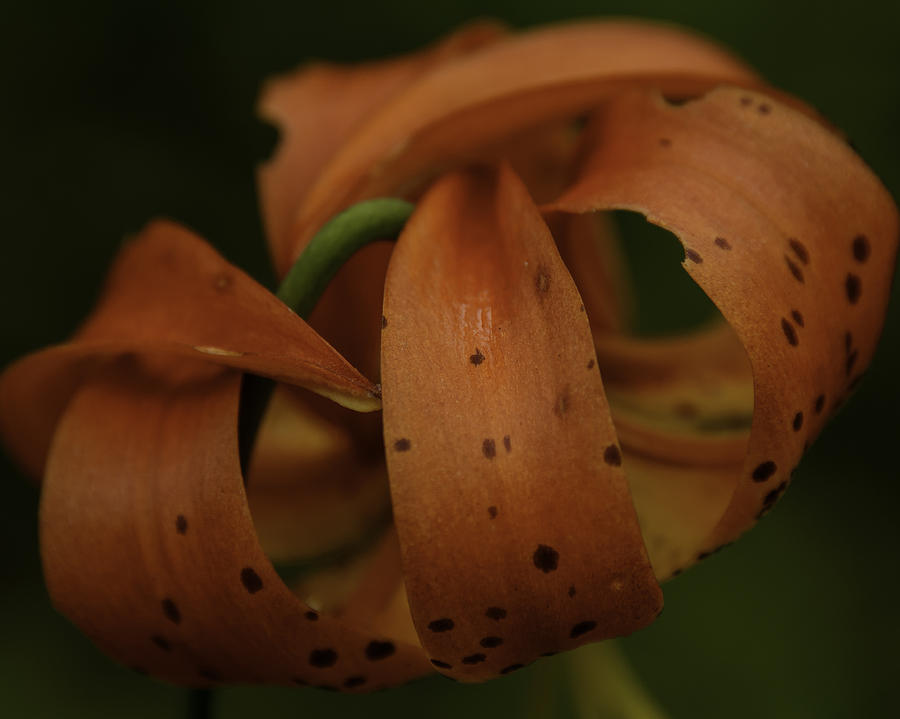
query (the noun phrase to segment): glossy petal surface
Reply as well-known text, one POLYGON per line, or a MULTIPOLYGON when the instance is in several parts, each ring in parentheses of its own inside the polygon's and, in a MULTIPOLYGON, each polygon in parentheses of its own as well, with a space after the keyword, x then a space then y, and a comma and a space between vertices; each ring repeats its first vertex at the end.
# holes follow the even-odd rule
POLYGON ((646 555, 622 467, 620 451, 597 369, 591 334, 581 299, 557 252, 551 236, 521 182, 507 167, 456 172, 443 178, 428 192, 399 240, 388 272, 382 349, 385 437, 393 503, 411 609, 423 645, 440 670, 462 680, 478 680, 509 672, 545 653, 631 632, 653 620, 661 607, 661 596, 646 555))

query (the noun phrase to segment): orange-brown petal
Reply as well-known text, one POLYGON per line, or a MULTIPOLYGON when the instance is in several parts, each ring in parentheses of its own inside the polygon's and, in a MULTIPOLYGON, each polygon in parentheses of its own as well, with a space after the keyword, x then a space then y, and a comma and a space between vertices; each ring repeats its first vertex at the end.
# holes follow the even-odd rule
POLYGON ((595 358, 590 329, 579 295, 556 250, 552 238, 520 180, 506 167, 455 172, 441 179, 424 198, 400 238, 391 260, 385 292, 386 327, 382 344, 385 438, 393 503, 412 614, 423 646, 440 670, 462 680, 480 680, 506 673, 547 653, 630 632, 651 622, 661 608, 661 596, 645 553, 621 463, 621 455, 598 372, 590 366, 595 358))
POLYGON ((42 496, 40 530, 45 576, 54 604, 106 652, 127 665, 175 682, 199 686, 224 682, 258 682, 311 685, 359 691, 406 681, 430 670, 419 648, 363 625, 357 627, 317 611, 297 599, 280 580, 256 540, 244 492, 237 447, 237 414, 241 374, 204 363, 175 360, 159 363, 124 357, 82 385, 66 410, 54 440, 42 496))
POLYGON ((164 354, 198 358, 217 364, 230 366, 308 388, 348 406, 365 410, 378 409, 377 389, 306 324, 274 296, 228 262, 195 235, 169 222, 155 222, 125 247, 114 265, 104 294, 96 310, 70 342, 25 357, 8 368, 0 378, 0 432, 14 455, 33 476, 40 476, 53 429, 64 406, 81 380, 91 372, 102 372, 107 360, 125 354, 164 354))
POLYGON ((290 257, 296 257, 310 238, 333 214, 357 201, 382 194, 403 194, 433 175, 435 171, 472 158, 479 149, 519 132, 576 115, 592 108, 621 88, 650 84, 676 96, 692 95, 724 82, 759 85, 758 77, 738 60, 706 39, 670 27, 634 21, 607 21, 570 24, 524 33, 441 66, 396 96, 346 140, 345 144, 326 166, 301 207, 290 235, 290 257))
POLYGON ((828 417, 852 391, 872 357, 881 330, 897 250, 898 220, 896 205, 876 177, 841 139, 817 122, 769 96, 736 88, 720 88, 697 100, 675 107, 655 92, 635 92, 610 104, 593 126, 597 144, 581 178, 552 208, 575 212, 624 208, 644 213, 650 221, 674 232, 685 246, 684 268, 717 305, 745 348, 753 372, 754 412, 748 448, 727 508, 710 518, 700 552, 706 553, 735 538, 773 505, 785 488, 805 447, 814 440, 828 417))
POLYGON ((259 102, 259 114, 276 124, 282 134, 276 155, 259 169, 258 176, 261 206, 271 253, 279 276, 287 272, 292 262, 289 231, 297 210, 318 174, 353 131, 393 97, 425 73, 452 59, 495 41, 503 32, 499 24, 482 21, 466 26, 431 48, 395 59, 345 67, 321 62, 269 81, 259 102))

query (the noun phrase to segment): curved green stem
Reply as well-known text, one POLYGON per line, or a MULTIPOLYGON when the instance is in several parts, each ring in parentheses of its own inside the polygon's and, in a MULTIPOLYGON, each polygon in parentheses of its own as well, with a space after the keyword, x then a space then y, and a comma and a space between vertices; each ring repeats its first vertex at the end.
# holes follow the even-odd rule
POLYGON ((582 719, 669 719, 665 713, 643 687, 615 641, 606 641, 582 647, 567 657, 569 663, 575 716, 582 719))
MULTIPOLYGON (((312 239, 286 275, 277 292, 277 296, 300 317, 306 319, 337 272, 359 249, 377 240, 397 238, 414 209, 414 204, 395 198, 379 198, 361 202, 338 214, 322 227, 312 239)), ((245 478, 257 433, 274 387, 273 381, 253 375, 245 375, 241 391, 239 425, 239 448, 240 462, 245 478)))
POLYGON ((394 198, 379 198, 359 203, 332 218, 313 238, 285 277, 276 295, 302 318, 308 317, 320 297, 337 272, 357 250, 376 240, 396 238, 413 211, 414 205, 406 201, 394 198))

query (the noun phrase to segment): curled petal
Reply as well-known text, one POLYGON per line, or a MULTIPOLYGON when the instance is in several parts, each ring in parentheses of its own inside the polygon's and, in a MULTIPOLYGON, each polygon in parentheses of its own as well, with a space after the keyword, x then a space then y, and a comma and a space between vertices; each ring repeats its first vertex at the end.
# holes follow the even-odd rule
POLYGON ((666 102, 658 93, 636 91, 611 103, 598 116, 591 130, 597 142, 580 178, 550 209, 578 212, 609 209, 633 209, 678 236, 685 248, 685 269, 716 304, 743 344, 753 372, 753 417, 748 446, 727 506, 704 518, 705 538, 696 551, 706 553, 734 539, 774 503, 784 490, 805 447, 817 436, 828 416, 855 387, 872 356, 882 326, 897 249, 898 211, 881 183, 843 141, 811 118, 768 96, 735 88, 720 88, 678 107, 666 102))
POLYGON ((281 581, 258 544, 248 509, 239 463, 236 434, 240 372, 203 363, 178 360, 161 362, 124 357, 84 383, 66 409, 53 442, 42 495, 40 531, 46 581, 55 605, 107 652, 125 664, 178 683, 203 686, 224 681, 312 685, 359 691, 406 681, 429 671, 419 648, 368 624, 352 624, 321 613, 298 599, 281 581))
POLYGON ((577 115, 593 107, 621 88, 648 83, 676 96, 692 95, 724 82, 753 85, 761 84, 755 73, 713 43, 670 27, 630 21, 583 22, 525 33, 487 47, 433 70, 386 104, 348 139, 338 154, 326 166, 301 207, 291 233, 291 258, 297 255, 315 231, 339 210, 357 201, 377 195, 403 193, 447 167, 473 157, 475 151, 518 132, 577 115))
POLYGON ((494 41, 504 33, 496 23, 479 22, 465 27, 428 50, 388 61, 345 67, 322 63, 315 64, 268 82, 259 103, 259 114, 276 124, 282 133, 276 156, 258 170, 258 178, 262 211, 271 252, 279 277, 288 270, 292 261, 289 231, 297 210, 317 176, 347 138, 378 109, 424 74, 456 57, 466 54, 494 41))
POLYGON ((385 437, 393 503, 411 609, 422 644, 440 671, 463 680, 478 680, 509 672, 547 653, 631 632, 656 618, 662 599, 646 555, 622 467, 620 451, 597 369, 590 329, 580 297, 557 252, 552 238, 521 182, 506 166, 449 174, 427 193, 401 236, 391 260, 385 292, 385 328, 382 345, 385 437))
POLYGON ((312 329, 270 293, 224 259, 195 235, 169 222, 155 222, 124 248, 112 271, 104 294, 94 314, 69 343, 46 349, 16 362, 0 377, 0 429, 10 449, 32 475, 40 476, 53 429, 65 404, 82 379, 103 368, 108 360, 125 354, 182 356, 237 368, 307 388, 358 410, 378 409, 377 388, 348 363, 312 329))

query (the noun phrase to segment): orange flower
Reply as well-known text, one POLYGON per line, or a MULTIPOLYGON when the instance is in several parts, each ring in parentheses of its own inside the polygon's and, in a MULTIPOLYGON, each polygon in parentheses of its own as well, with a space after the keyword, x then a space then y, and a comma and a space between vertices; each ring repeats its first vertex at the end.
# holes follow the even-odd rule
POLYGON ((417 209, 395 245, 374 245, 354 256, 330 286, 308 324, 188 231, 166 222, 152 223, 118 258, 100 306, 72 340, 15 362, 0 378, 0 429, 12 454, 42 482, 41 539, 47 585, 57 607, 114 658, 173 681, 200 685, 224 681, 295 683, 364 690, 403 682, 434 669, 465 681, 511 672, 542 655, 630 632, 651 622, 662 608, 659 583, 736 538, 778 501, 802 453, 869 364, 881 329, 899 233, 897 211, 886 190, 836 133, 802 103, 766 86, 753 72, 709 42, 667 27, 625 21, 573 24, 510 37, 491 25, 474 26, 417 55, 363 67, 312 66, 271 84, 261 110, 283 129, 279 153, 259 174, 272 260, 282 276, 329 217, 369 197, 398 196, 416 200, 417 209), (614 242, 595 210, 634 209, 676 234, 685 246, 685 267, 728 321, 681 339, 641 341, 625 333, 614 242), (239 391, 244 371, 282 382, 261 429, 244 486, 238 443, 239 391), (299 560, 293 576, 282 581, 272 563, 299 560))

